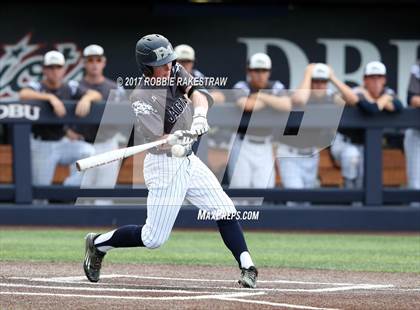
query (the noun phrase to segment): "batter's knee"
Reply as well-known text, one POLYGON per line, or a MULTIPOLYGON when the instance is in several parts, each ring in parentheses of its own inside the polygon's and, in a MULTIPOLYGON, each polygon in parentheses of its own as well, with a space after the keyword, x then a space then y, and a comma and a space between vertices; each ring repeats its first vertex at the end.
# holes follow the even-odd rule
POLYGON ((166 241, 167 239, 158 238, 156 239, 151 239, 144 241, 143 242, 146 248, 147 247, 149 249, 156 249, 163 245, 166 241))
POLYGON ((168 239, 170 234, 166 234, 157 232, 151 233, 147 233, 147 229, 145 230, 146 234, 145 232, 144 234, 142 230, 142 241, 145 247, 149 249, 156 249, 163 245, 168 239))
POLYGON ((223 211, 230 214, 235 214, 237 211, 233 202, 231 198, 225 194, 225 200, 224 198, 223 203, 219 208, 219 210, 223 211))
POLYGON ((237 211, 233 202, 226 194, 226 198, 221 201, 216 201, 213 203, 209 204, 204 207, 200 207, 203 211, 208 212, 217 217, 223 217, 230 216, 236 214, 237 211))

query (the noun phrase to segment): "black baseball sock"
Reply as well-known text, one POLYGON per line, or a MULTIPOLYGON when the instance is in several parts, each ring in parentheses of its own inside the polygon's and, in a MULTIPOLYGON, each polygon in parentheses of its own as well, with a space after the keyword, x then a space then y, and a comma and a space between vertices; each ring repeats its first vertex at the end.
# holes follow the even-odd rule
POLYGON ((253 265, 252 261, 249 255, 248 250, 241 227, 239 223, 235 218, 230 220, 218 220, 217 223, 221 236, 224 242, 227 247, 232 253, 238 263, 240 268, 242 267, 249 268, 250 265, 253 265))
POLYGON ((115 230, 102 234, 95 238, 94 244, 98 250, 102 252, 106 252, 112 248, 129 247, 145 247, 141 238, 141 232, 142 226, 136 225, 127 225, 118 228, 115 230))

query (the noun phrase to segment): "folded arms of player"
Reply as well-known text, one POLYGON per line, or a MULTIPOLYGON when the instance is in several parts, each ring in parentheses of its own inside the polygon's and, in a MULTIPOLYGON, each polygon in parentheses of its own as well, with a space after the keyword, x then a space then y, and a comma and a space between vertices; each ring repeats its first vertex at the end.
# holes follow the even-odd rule
MULTIPOLYGON (((30 88, 24 88, 19 92, 20 100, 37 100, 48 101, 52 107, 55 114, 59 117, 64 117, 66 114, 66 109, 62 101, 56 95, 48 93, 41 92, 30 88)), ((103 99, 100 93, 94 90, 87 90, 81 97, 79 101, 76 106, 75 113, 76 116, 83 117, 89 114, 91 106, 92 101, 99 101, 103 99)))
POLYGON ((19 92, 19 96, 21 100, 37 100, 48 101, 52 107, 54 111, 55 114, 59 117, 64 117, 66 114, 66 110, 64 105, 60 99, 53 94, 47 93, 39 92, 30 88, 24 88, 19 92))
POLYGON ((364 89, 359 88, 355 91, 357 92, 359 97, 358 106, 365 112, 369 114, 374 114, 378 113, 382 111, 393 112, 398 112, 402 110, 403 106, 400 100, 394 95, 386 93, 380 96, 379 98, 375 99, 364 89))

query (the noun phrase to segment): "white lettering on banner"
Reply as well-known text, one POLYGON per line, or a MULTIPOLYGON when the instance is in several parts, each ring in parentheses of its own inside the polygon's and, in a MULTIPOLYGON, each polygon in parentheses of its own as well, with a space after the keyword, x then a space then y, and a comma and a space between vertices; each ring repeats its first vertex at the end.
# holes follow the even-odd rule
POLYGON ((36 106, 29 105, 13 104, 5 105, 7 104, 4 104, 0 105, 0 119, 12 118, 17 119, 21 118, 25 118, 32 121, 38 120, 40 115, 40 107, 36 106))
MULTIPOLYGON (((351 82, 360 85, 363 78, 363 70, 365 65, 369 62, 375 60, 381 60, 381 54, 377 47, 368 40, 337 38, 332 39, 326 38, 321 38, 316 41, 325 46, 326 51, 325 62, 332 66, 338 78, 346 82, 351 82), (359 67, 355 71, 347 73, 345 70, 346 66, 346 50, 347 46, 356 49, 359 54, 361 59, 359 67)), ((309 63, 305 53, 299 46, 292 42, 287 40, 275 38, 248 38, 240 37, 237 41, 245 44, 247 48, 247 58, 258 52, 267 52, 268 45, 280 48, 285 54, 289 67, 289 88, 293 89, 297 87, 301 81, 305 67, 309 63)), ((396 79, 397 83, 396 88, 399 98, 403 101, 405 101, 411 66, 417 62, 417 51, 420 45, 420 40, 404 40, 390 39, 389 43, 397 48, 397 62, 396 79)))
POLYGON ((317 42, 325 46, 326 50, 326 63, 331 65, 337 77, 342 80, 348 82, 352 82, 358 85, 360 85, 363 79, 365 65, 372 61, 381 61, 381 57, 377 48, 371 43, 365 40, 345 39, 330 39, 322 38, 317 40, 317 42), (346 48, 349 47, 356 49, 360 56, 361 61, 359 66, 354 72, 346 73, 345 69, 346 65, 346 48))
MULTIPOLYGON (((42 80, 42 63, 45 43, 31 43, 31 33, 28 33, 16 43, 12 44, 1 44, 0 49, 0 102, 11 102, 19 100, 19 95, 18 93, 20 89, 27 86, 29 82, 42 80)), ((58 43, 54 44, 55 48, 63 54, 66 60, 64 81, 77 80, 81 78, 83 74, 83 64, 80 49, 76 43, 68 42, 66 43, 58 43)))
MULTIPOLYGON (((338 78, 346 82, 361 83, 363 75, 363 68, 367 62, 374 60, 381 60, 381 56, 392 55, 395 49, 397 59, 393 62, 398 65, 395 69, 396 75, 395 79, 397 83, 396 88, 399 98, 405 102, 410 67, 416 63, 420 40, 389 39, 389 47, 392 47, 392 54, 387 48, 387 51, 381 51, 370 41, 354 38, 349 39, 343 38, 321 38, 315 41, 325 47, 325 61, 332 66, 338 78), (361 60, 358 68, 352 72, 345 72, 348 56, 345 51, 347 47, 355 48, 360 55, 361 60)), ((42 75, 43 43, 31 43, 31 35, 29 32, 14 44, 3 44, 0 48, 0 102, 11 102, 19 100, 18 90, 26 86, 28 82, 40 80, 42 75)), ((311 50, 304 50, 296 43, 285 39, 269 37, 265 38, 239 37, 238 42, 246 45, 248 58, 253 54, 259 52, 267 52, 269 46, 281 49, 285 55, 289 68, 289 89, 297 88, 302 78, 305 68, 308 63, 308 56, 311 57, 311 50)), ((63 53, 66 59, 66 72, 64 80, 80 79, 83 71, 80 49, 76 43, 56 43, 56 49, 63 53)), ((158 61, 173 53, 173 49, 169 45, 154 50, 158 61)), ((278 60, 273 58, 275 67, 278 60)))
POLYGON ((2 119, 6 118, 8 114, 8 110, 7 106, 3 105, 0 105, 0 119, 2 119))
POLYGON ((267 46, 274 46, 279 48, 283 51, 286 56, 288 62, 289 70, 289 78, 290 84, 289 88, 294 89, 300 84, 305 67, 308 65, 308 60, 303 50, 299 46, 292 42, 287 40, 275 38, 238 38, 239 42, 246 44, 247 48, 247 60, 254 54, 258 52, 262 52, 267 53, 267 46))
POLYGON ((397 66, 398 70, 397 74, 398 80, 398 86, 396 90, 400 99, 406 104, 406 95, 408 87, 411 66, 416 62, 417 58, 417 51, 420 45, 420 40, 390 40, 390 44, 397 47, 397 53, 398 57, 397 66))

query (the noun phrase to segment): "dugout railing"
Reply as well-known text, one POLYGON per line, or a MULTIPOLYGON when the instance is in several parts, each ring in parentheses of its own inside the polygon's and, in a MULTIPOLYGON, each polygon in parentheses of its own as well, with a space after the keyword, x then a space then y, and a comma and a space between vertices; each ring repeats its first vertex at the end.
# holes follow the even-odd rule
MULTIPOLYGON (((382 141, 384 128, 420 128, 420 109, 408 108, 397 114, 381 113, 374 116, 367 115, 356 108, 345 107, 340 123, 340 128, 356 128, 363 129, 365 134, 364 163, 364 186, 360 189, 329 188, 307 189, 296 190, 279 188, 267 189, 234 189, 226 188, 227 193, 232 197, 263 197, 265 201, 310 201, 314 203, 339 204, 361 201, 367 206, 380 206, 386 204, 407 204, 414 201, 420 201, 420 191, 403 188, 389 188, 383 187, 382 178, 382 141)), ((10 141, 13 149, 13 184, 0 184, 0 201, 13 201, 17 204, 31 204, 33 199, 47 199, 65 201, 73 201, 80 197, 144 197, 148 194, 146 189, 120 185, 113 189, 83 189, 58 185, 44 186, 33 186, 31 182, 30 137, 32 124, 98 124, 101 120, 105 105, 100 103, 93 104, 90 114, 84 118, 74 116, 74 103, 66 102, 67 115, 63 118, 55 117, 48 103, 42 102, 25 102, 23 106, 20 102, 0 103, 0 123, 8 125, 10 141), (33 107, 40 107, 38 120, 34 120, 33 107)), ((272 128, 286 122, 288 126, 298 128, 302 117, 299 113, 283 113, 270 111, 258 113, 253 119, 254 126, 272 128)), ((235 106, 214 106, 209 112, 209 122, 212 126, 229 127, 232 119, 237 119, 241 112, 235 106)), ((120 113, 126 116, 117 118, 131 121, 128 116, 132 114, 124 107, 120 107, 112 113, 120 113)), ((200 143, 205 143, 202 147, 205 151, 207 142, 205 137, 200 143)), ((314 128, 321 125, 313 123, 314 128)))

